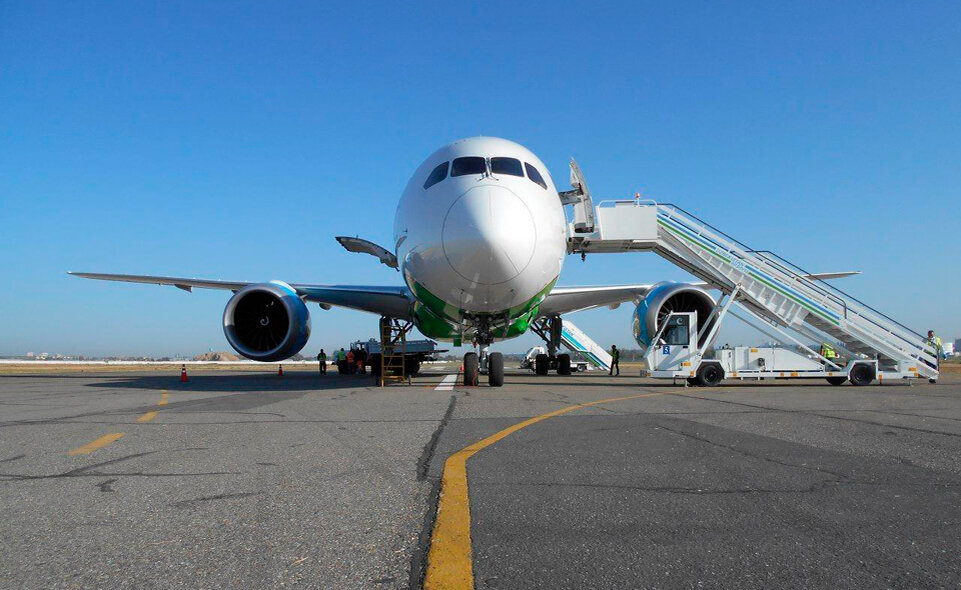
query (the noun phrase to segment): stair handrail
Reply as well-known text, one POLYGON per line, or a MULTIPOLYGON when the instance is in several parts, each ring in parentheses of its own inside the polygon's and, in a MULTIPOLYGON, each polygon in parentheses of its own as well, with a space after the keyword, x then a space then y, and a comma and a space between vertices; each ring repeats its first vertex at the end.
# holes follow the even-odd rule
MULTIPOLYGON (((730 241, 737 250, 713 241, 726 250, 728 254, 733 255, 744 261, 755 260, 745 254, 755 252, 750 247, 674 204, 668 203, 660 206, 668 207, 711 230, 718 236, 730 241)), ((782 275, 812 289, 841 308, 843 317, 847 317, 848 306, 844 299, 823 289, 808 278, 790 269, 777 264, 762 257, 760 260, 768 267, 773 267, 782 275)), ((697 231, 699 236, 703 236, 703 232, 699 231, 694 227, 690 227, 690 223, 684 223, 693 231, 697 231)), ((671 219, 680 223, 684 221, 671 215, 671 219)))
MULTIPOLYGON (((869 311, 885 319, 924 341, 927 338, 917 332, 860 300, 855 297, 820 278, 812 276, 813 277, 806 277, 825 285, 830 290, 835 292, 841 296, 847 298, 869 311)), ((766 257, 775 257, 779 262, 795 268, 798 271, 808 274, 810 273, 773 252, 766 250, 759 250, 755 252, 766 257)), ((862 317, 876 323, 856 309, 852 311, 862 317)))
MULTIPOLYGON (((843 308, 845 319, 849 309, 859 317, 907 343, 913 348, 926 352, 925 337, 853 296, 819 278, 810 276, 812 273, 769 251, 754 250, 747 245, 679 206, 672 203, 653 203, 658 206, 668 208, 704 226, 720 237, 724 238, 743 251, 743 254, 760 254, 760 258, 766 265, 773 266, 782 274, 813 289, 843 308), (893 331, 878 322, 862 311, 849 308, 846 298, 887 320, 921 340, 921 342, 915 342, 903 335, 893 331), (821 286, 822 284, 835 293, 826 292, 821 286), (767 255, 772 256, 778 260, 771 260, 767 255)), ((728 254, 736 255, 743 260, 749 259, 741 253, 728 248, 728 254)), ((669 218, 679 221, 674 215, 669 218)), ((693 231, 697 230, 693 227, 689 227, 693 231)), ((704 235, 700 231, 697 235, 704 235)))

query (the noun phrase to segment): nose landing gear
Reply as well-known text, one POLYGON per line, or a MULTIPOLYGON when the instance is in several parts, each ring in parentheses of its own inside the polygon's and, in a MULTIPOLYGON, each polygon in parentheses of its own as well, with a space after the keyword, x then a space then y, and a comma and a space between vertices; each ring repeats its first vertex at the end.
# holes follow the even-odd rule
POLYGON ((489 385, 493 387, 501 387, 504 382, 504 362, 502 352, 489 352, 490 343, 480 343, 480 353, 469 352, 464 355, 464 385, 478 386, 481 373, 487 375, 489 385))

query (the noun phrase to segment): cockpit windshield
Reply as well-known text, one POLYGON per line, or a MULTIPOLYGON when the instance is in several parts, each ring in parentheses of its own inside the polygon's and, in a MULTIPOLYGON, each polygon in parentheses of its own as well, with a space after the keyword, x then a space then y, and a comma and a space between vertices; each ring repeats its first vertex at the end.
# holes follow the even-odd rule
POLYGON ((487 173, 486 160, 484 157, 474 156, 455 158, 453 161, 451 171, 451 177, 470 175, 478 175, 487 173))
POLYGON ((448 162, 444 162, 435 167, 426 180, 424 184, 424 189, 427 189, 445 179, 447 175, 448 166, 448 162))
POLYGON ((523 177, 524 175, 523 168, 520 161, 514 158, 502 157, 491 157, 490 162, 491 173, 496 174, 509 175, 523 177))
POLYGON ((529 179, 539 185, 544 189, 547 190, 547 185, 543 178, 535 167, 530 164, 525 162, 524 165, 529 179))

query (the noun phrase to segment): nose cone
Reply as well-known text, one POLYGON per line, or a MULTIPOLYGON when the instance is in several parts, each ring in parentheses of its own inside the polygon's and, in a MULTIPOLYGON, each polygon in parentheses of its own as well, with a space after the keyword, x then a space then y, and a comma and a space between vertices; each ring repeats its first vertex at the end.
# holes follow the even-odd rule
POLYGON ((493 185, 483 185, 472 188, 459 197, 450 208, 445 218, 442 233, 444 253, 451 267, 464 278, 477 284, 494 285, 508 281, 519 275, 528 265, 533 257, 536 239, 536 228, 528 206, 514 193, 505 187, 493 185))

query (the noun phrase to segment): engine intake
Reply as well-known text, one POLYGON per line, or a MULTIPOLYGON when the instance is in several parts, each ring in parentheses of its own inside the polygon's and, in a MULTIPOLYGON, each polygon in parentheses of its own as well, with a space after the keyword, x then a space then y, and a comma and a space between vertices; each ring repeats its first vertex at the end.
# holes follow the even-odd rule
MULTIPOLYGON (((716 305, 714 298, 702 288, 693 285, 681 283, 660 283, 654 287, 636 307, 633 317, 633 335, 643 352, 651 345, 651 340, 660 328, 668 315, 673 312, 697 312, 698 329, 700 334, 705 321, 710 317, 716 305)), ((717 317, 711 319, 707 330, 703 330, 698 346, 703 346, 717 317)))
POLYGON ((235 293, 226 306, 223 317, 224 332, 229 344, 240 354, 255 361, 270 362, 287 359, 302 350, 309 338, 311 329, 309 313, 306 306, 290 285, 279 281, 249 285, 235 293))

